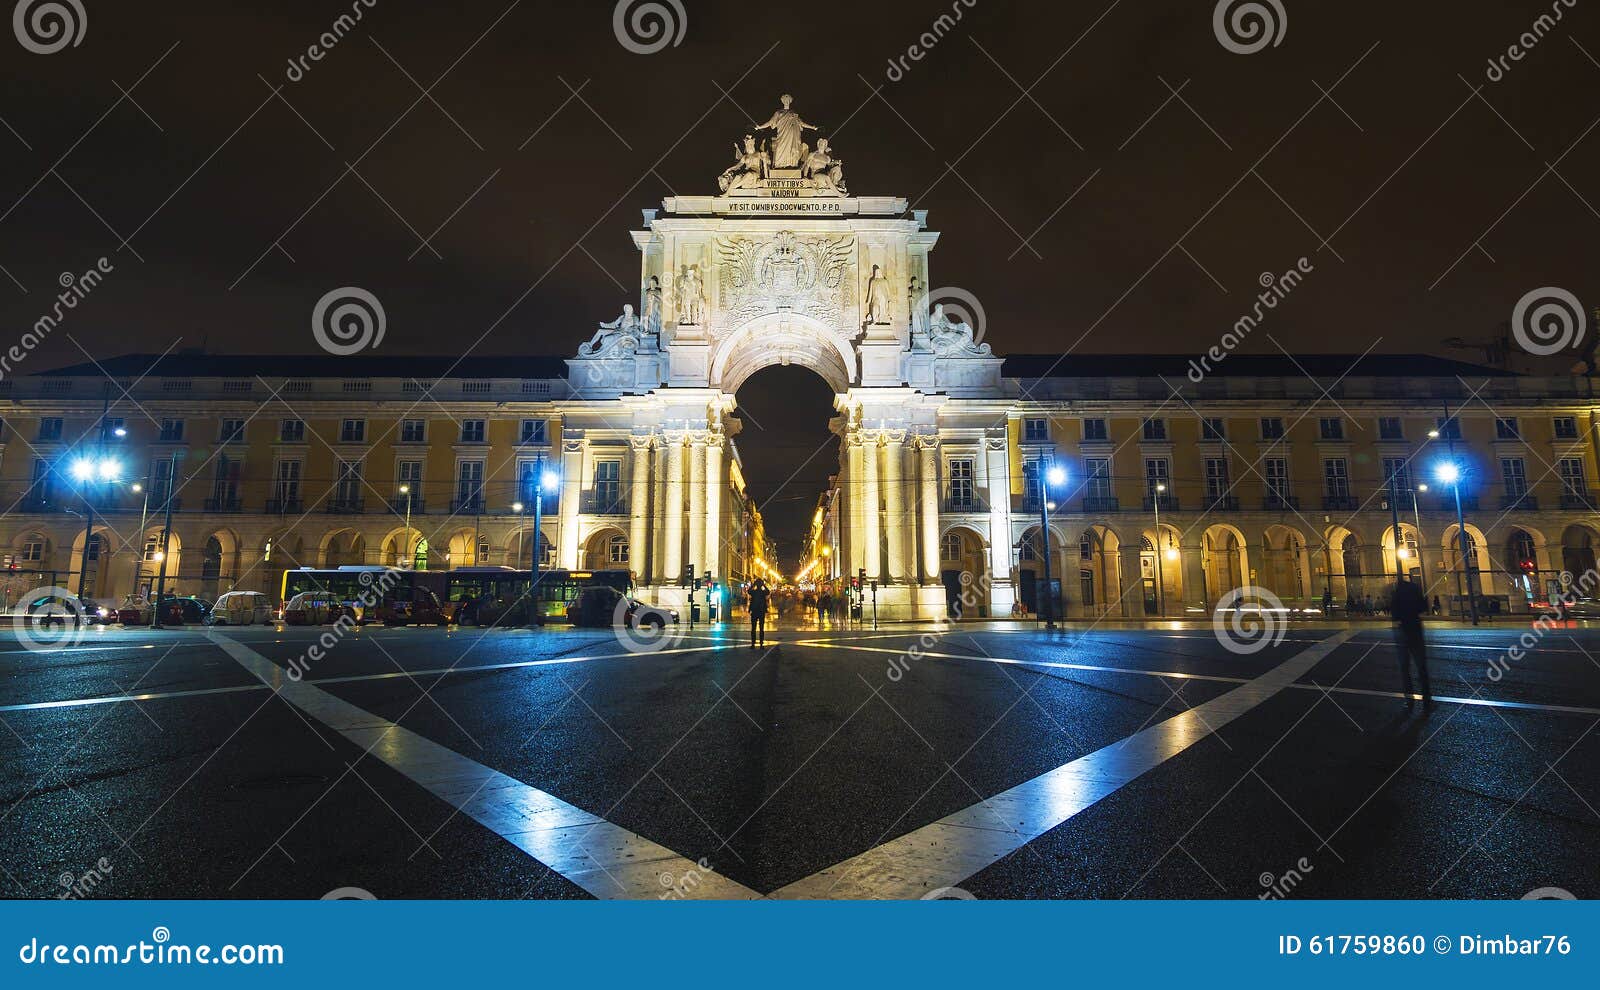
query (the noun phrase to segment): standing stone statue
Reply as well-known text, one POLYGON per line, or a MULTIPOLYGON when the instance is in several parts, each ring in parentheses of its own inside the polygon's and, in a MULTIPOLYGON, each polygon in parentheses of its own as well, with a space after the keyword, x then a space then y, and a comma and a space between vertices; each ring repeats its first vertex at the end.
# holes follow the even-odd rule
POLYGON ((687 265, 679 277, 678 284, 678 317, 680 325, 699 325, 703 323, 706 304, 703 281, 698 265, 687 265))
POLYGON ((771 143, 771 164, 777 168, 794 168, 800 166, 804 152, 804 130, 816 130, 817 128, 804 121, 799 114, 791 109, 793 96, 786 94, 781 97, 782 108, 777 110, 767 122, 756 126, 756 130, 772 130, 774 134, 771 143))
POLYGON ((652 334, 660 334, 663 320, 663 295, 658 276, 651 276, 644 290, 643 309, 643 321, 645 332, 652 334))
POLYGON ((879 266, 874 264, 865 295, 865 322, 870 325, 881 325, 890 323, 890 297, 887 276, 883 274, 879 266))

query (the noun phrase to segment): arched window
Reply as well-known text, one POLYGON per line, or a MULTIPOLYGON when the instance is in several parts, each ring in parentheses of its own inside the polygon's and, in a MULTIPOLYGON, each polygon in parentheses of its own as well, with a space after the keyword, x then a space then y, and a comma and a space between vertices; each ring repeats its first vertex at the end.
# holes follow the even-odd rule
POLYGON ((1031 532, 1023 536, 1019 544, 1019 560, 1026 562, 1032 562, 1038 559, 1035 534, 1031 532))
POLYGON ((414 554, 413 565, 413 569, 419 571, 426 571, 428 568, 429 550, 429 541, 425 538, 419 538, 414 554))
POLYGON ((1510 543, 1511 554, 1514 561, 1514 566, 1520 569, 1531 569, 1535 568, 1536 556, 1535 544, 1531 535, 1522 530, 1518 530, 1513 533, 1510 543))

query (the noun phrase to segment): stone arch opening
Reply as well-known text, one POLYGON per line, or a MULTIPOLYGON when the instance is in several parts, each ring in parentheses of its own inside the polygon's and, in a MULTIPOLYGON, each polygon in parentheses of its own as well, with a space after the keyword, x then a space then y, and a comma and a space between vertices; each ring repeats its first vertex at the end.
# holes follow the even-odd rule
POLYGON ((747 379, 766 367, 796 365, 807 368, 821 376, 836 393, 843 393, 859 381, 858 362, 855 352, 841 337, 838 331, 817 320, 799 314, 779 313, 756 318, 748 322, 718 343, 711 358, 710 384, 730 394, 737 392, 747 379))

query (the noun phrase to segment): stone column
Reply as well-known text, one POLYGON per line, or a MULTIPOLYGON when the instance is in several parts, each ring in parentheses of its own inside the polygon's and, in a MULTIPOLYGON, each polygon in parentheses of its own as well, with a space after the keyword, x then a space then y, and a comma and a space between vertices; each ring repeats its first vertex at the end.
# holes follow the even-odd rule
POLYGON ((924 436, 917 439, 917 447, 920 452, 921 545, 920 550, 923 584, 941 584, 939 496, 939 446, 937 437, 924 436))
POLYGON ((862 515, 863 563, 869 580, 882 580, 881 541, 881 502, 882 496, 879 479, 879 433, 866 433, 862 450, 863 473, 859 487, 862 504, 862 515))
POLYGON ((723 459, 725 455, 725 439, 723 434, 715 433, 710 436, 706 445, 705 478, 706 501, 705 506, 705 551, 703 567, 712 571, 714 578, 721 581, 725 578, 722 555, 723 533, 722 507, 724 498, 723 459))
POLYGON ((1205 570, 1203 564, 1203 544, 1197 541, 1181 546, 1180 550, 1183 579, 1184 603, 1190 605, 1209 609, 1212 602, 1210 589, 1206 588, 1205 570))
POLYGON ((707 521, 707 497, 706 480, 707 438, 705 433, 698 432, 692 435, 689 451, 688 468, 689 507, 688 514, 688 550, 685 562, 692 565, 697 576, 703 573, 707 565, 705 557, 707 521))
POLYGON ((683 557, 684 491, 684 436, 680 434, 667 434, 666 473, 664 487, 665 509, 665 543, 663 554, 664 584, 677 585, 682 572, 683 557))
MULTIPOLYGON (((579 516, 584 457, 586 440, 564 440, 562 462, 562 487, 560 511, 561 522, 559 552, 560 565, 568 570, 581 568, 579 534, 579 516)), ((470 556, 476 557, 476 547, 470 556)))
POLYGON ((632 436, 630 440, 632 455, 630 487, 630 528, 629 541, 630 569, 634 572, 636 583, 643 585, 650 582, 650 555, 648 548, 649 532, 648 521, 651 436, 632 436))
POLYGON ((908 572, 914 576, 916 562, 907 560, 906 545, 907 521, 907 500, 905 496, 903 470, 905 434, 901 431, 885 434, 884 464, 885 524, 887 528, 887 574, 890 581, 897 584, 906 582, 908 572))
POLYGON ((650 562, 651 584, 665 584, 667 579, 665 559, 666 499, 665 484, 666 480, 667 442, 665 436, 657 435, 654 440, 650 458, 653 465, 653 476, 651 485, 652 503, 651 511, 652 523, 650 528, 651 558, 650 562))
POLYGON ((864 529, 865 525, 863 507, 866 501, 863 492, 865 468, 864 442, 860 432, 851 432, 845 436, 847 477, 842 488, 846 501, 845 507, 847 526, 846 540, 848 553, 847 577, 853 577, 859 569, 866 566, 864 550, 864 529))
POLYGON ((1126 618, 1144 618, 1144 596, 1142 572, 1142 548, 1136 541, 1123 545, 1120 551, 1120 612, 1126 618))
POLYGON ((985 440, 990 517, 991 571, 994 578, 994 586, 991 595, 991 614, 1007 615, 1015 599, 1015 587, 1010 578, 1012 562, 1011 505, 1007 439, 1003 437, 993 437, 985 440))

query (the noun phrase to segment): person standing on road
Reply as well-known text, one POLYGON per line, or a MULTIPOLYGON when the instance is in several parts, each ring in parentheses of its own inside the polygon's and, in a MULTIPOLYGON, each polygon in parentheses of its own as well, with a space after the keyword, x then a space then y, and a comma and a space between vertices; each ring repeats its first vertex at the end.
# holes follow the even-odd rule
POLYGON ((758 576, 748 589, 749 614, 751 623, 751 648, 764 644, 766 618, 771 592, 764 580, 758 576))
POLYGON ((1414 710, 1413 687, 1411 664, 1415 663, 1420 679, 1424 713, 1431 712, 1435 706, 1427 664, 1422 617, 1430 609, 1427 597, 1416 584, 1404 577, 1396 582, 1391 598, 1391 611, 1395 622, 1403 691, 1405 695, 1407 712, 1414 710))

